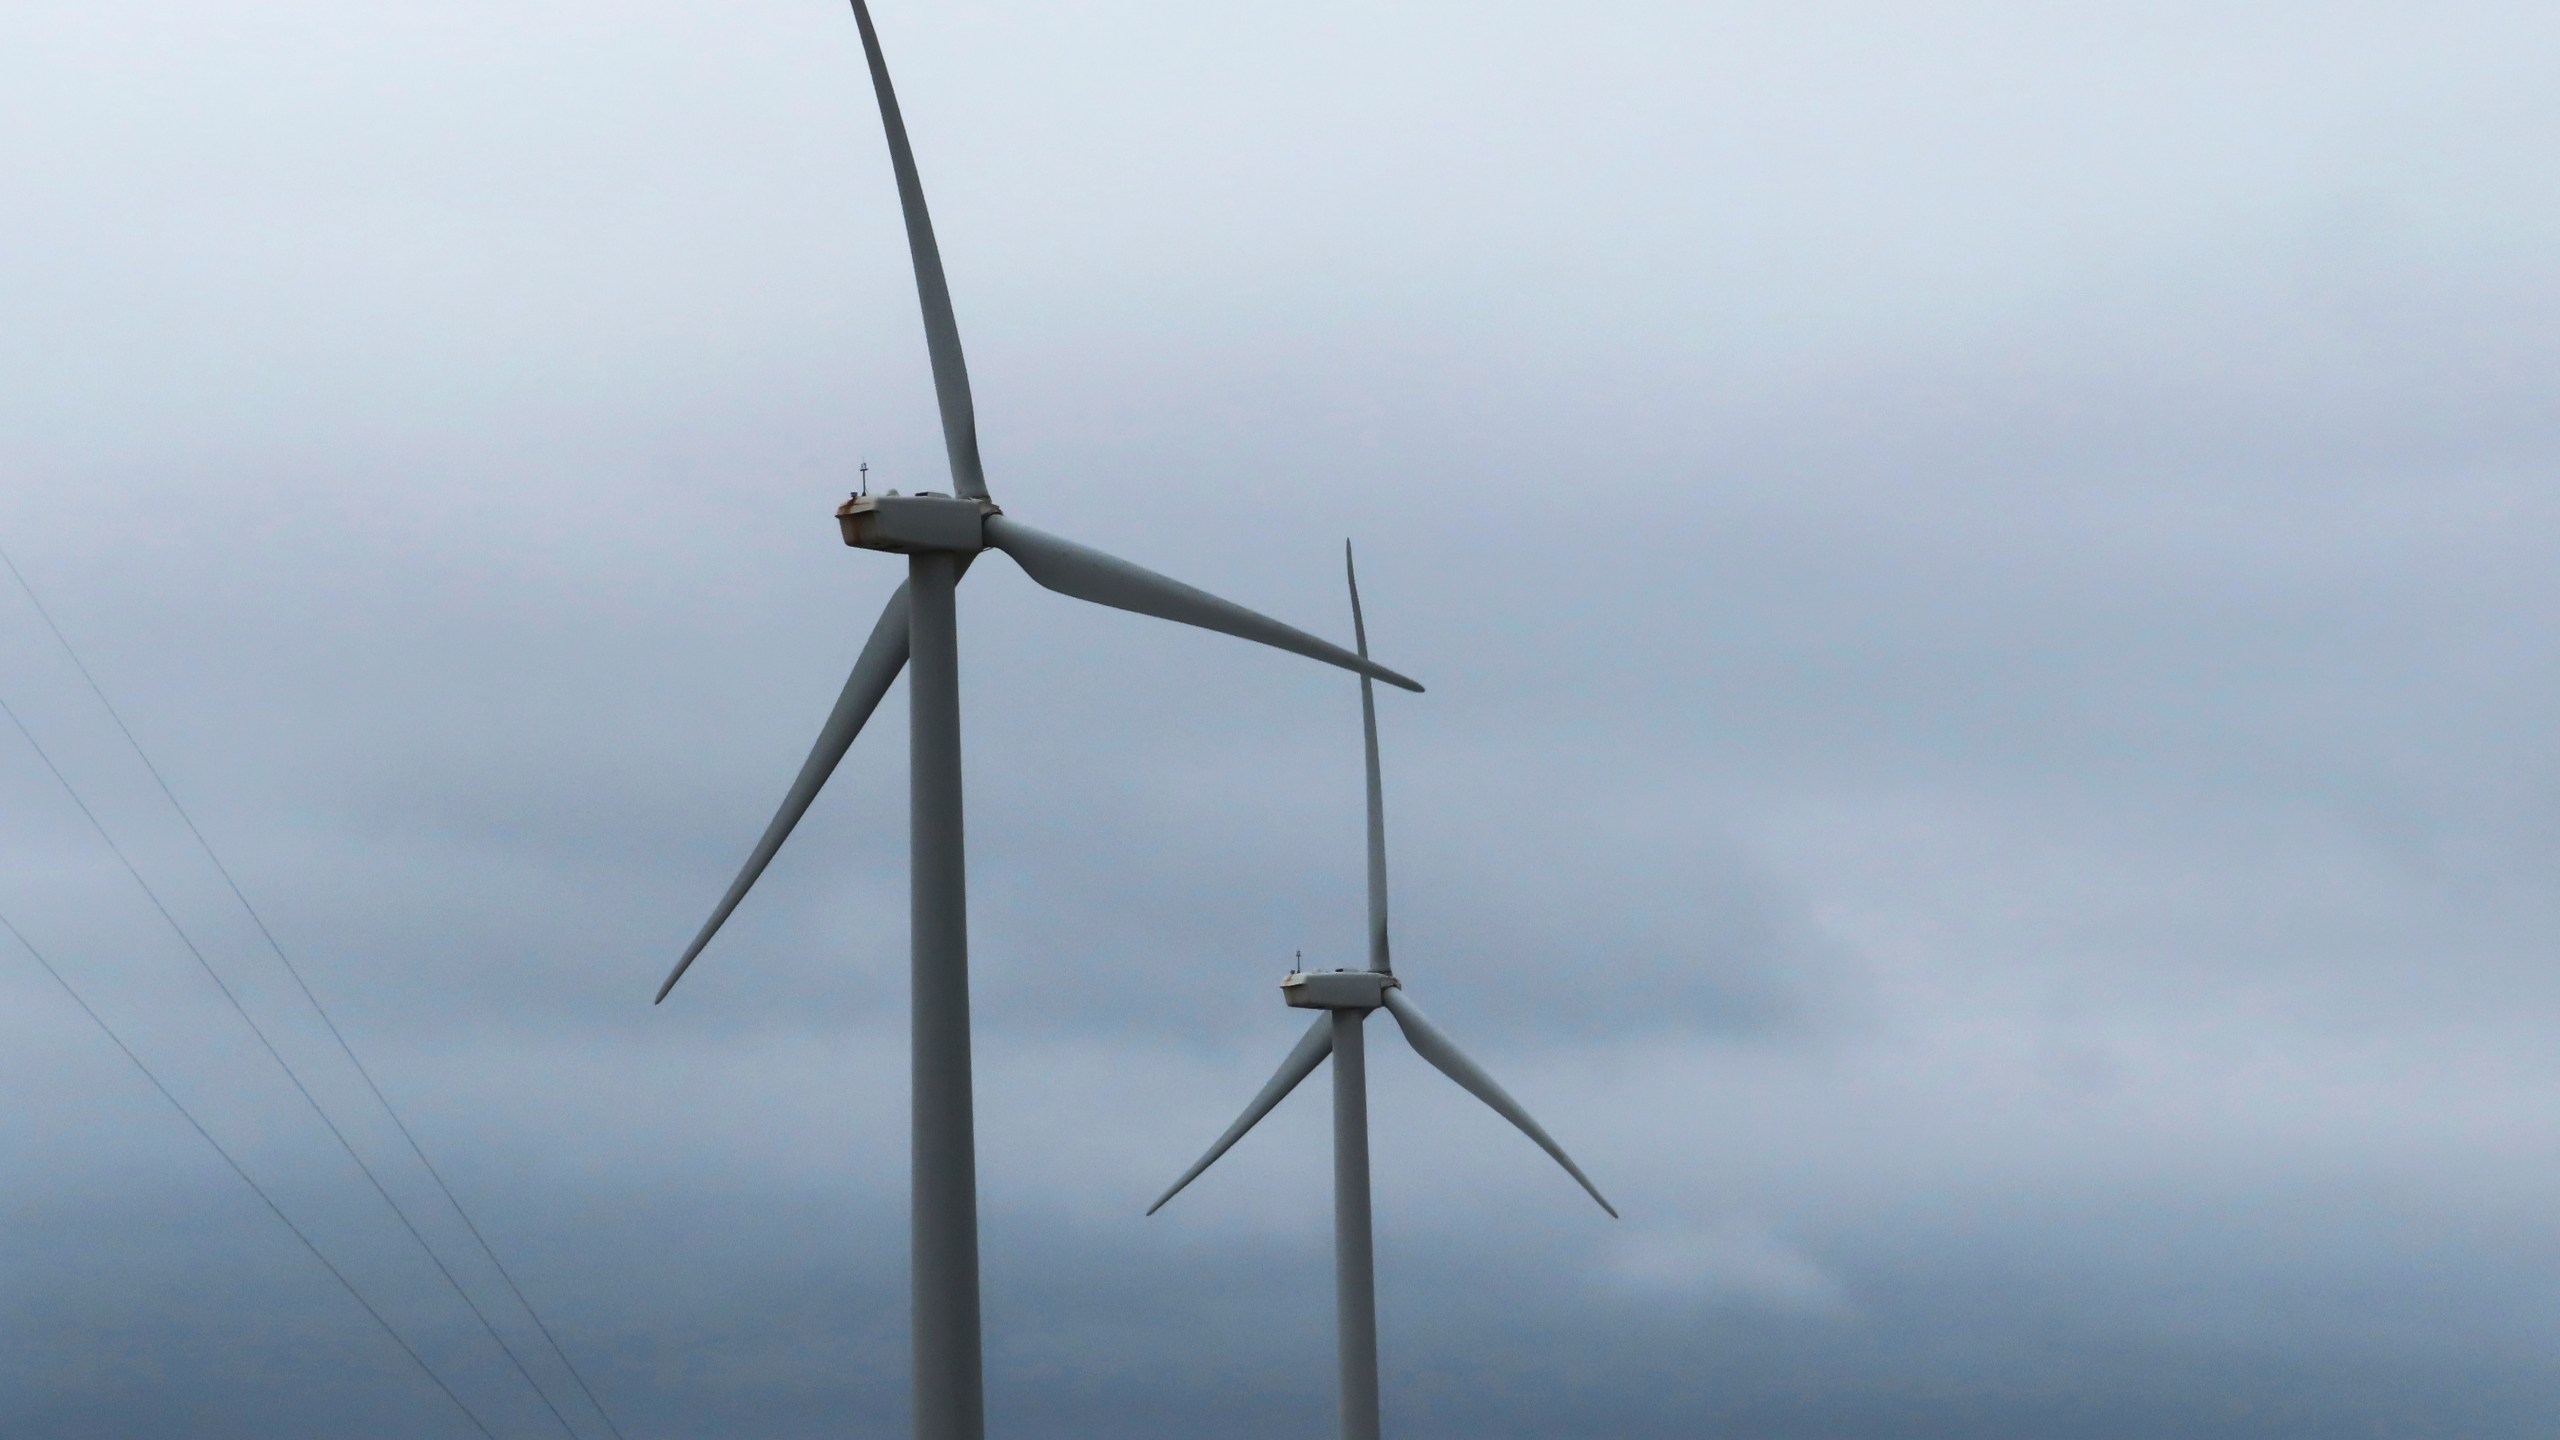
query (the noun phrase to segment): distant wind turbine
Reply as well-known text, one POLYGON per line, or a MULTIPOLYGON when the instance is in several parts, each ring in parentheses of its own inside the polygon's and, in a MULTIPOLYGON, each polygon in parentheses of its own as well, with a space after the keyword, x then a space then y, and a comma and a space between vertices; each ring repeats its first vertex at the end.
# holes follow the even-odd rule
POLYGON ((852 0, 901 199, 954 493, 856 495, 836 511, 846 544, 907 556, 909 577, 888 600, 796 780, 736 879, 657 992, 662 1001, 768 865, 899 673, 911 666, 912 1164, 911 1195, 915 1433, 923 1440, 979 1440, 984 1430, 970 1045, 955 586, 981 549, 1003 550, 1038 584, 1071 597, 1226 633, 1320 660, 1416 691, 1422 686, 1357 654, 1217 597, 1011 518, 990 501, 979 458, 972 400, 949 294, 915 163, 870 14, 862 0, 852 0))
MULTIPOLYGON (((1571 1158, 1516 1100, 1420 1013, 1390 969, 1383 804, 1373 684, 1364 671, 1361 682, 1366 768, 1369 962, 1366 969, 1289 973, 1280 986, 1287 1005, 1324 1011, 1228 1130, 1146 1212, 1151 1216, 1215 1162, 1327 1058, 1333 1058, 1333 1125, 1337 1315, 1341 1431, 1344 1440, 1378 1440, 1380 1421, 1363 1022, 1374 1009, 1385 1008, 1394 1016, 1414 1051, 1519 1129, 1558 1162, 1613 1219, 1618 1214, 1571 1158)), ((1367 644, 1350 545, 1345 542, 1346 571, 1359 654, 1366 659, 1367 644)))

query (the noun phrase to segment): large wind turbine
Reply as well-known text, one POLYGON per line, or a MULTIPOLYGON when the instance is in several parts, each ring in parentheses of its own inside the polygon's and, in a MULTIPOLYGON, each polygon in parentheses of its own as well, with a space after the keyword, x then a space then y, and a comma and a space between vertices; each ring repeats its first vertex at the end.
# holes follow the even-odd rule
MULTIPOLYGON (((1378 1440, 1380 1424, 1363 1022, 1380 1007, 1392 1013, 1415 1052, 1510 1122, 1548 1153, 1614 1219, 1617 1213, 1578 1166, 1517 1101, 1421 1014, 1390 969, 1383 808, 1374 687, 1363 670, 1361 688, 1366 767, 1369 958, 1365 970, 1293 971, 1281 983, 1287 1005, 1323 1011, 1236 1121, 1146 1212, 1151 1216, 1216 1161, 1330 1055, 1333 1061, 1334 1176, 1338 1353, 1341 1429, 1344 1440, 1378 1440)), ((1350 545, 1345 541, 1346 574, 1360 658, 1367 658, 1367 644, 1350 545)))
POLYGON ((855 496, 836 511, 846 544, 907 556, 908 575, 882 611, 799 774, 738 876, 657 993, 661 1002, 767 866, 903 667, 911 669, 912 1224, 915 1433, 924 1440, 979 1440, 984 1429, 966 942, 965 863, 954 597, 957 582, 983 548, 1006 552, 1036 583, 1072 597, 1254 640, 1418 691, 1423 687, 1352 652, 1210 594, 1012 519, 991 502, 981 469, 969 386, 949 294, 917 169, 865 0, 852 0, 901 200, 953 485, 952 494, 855 496))

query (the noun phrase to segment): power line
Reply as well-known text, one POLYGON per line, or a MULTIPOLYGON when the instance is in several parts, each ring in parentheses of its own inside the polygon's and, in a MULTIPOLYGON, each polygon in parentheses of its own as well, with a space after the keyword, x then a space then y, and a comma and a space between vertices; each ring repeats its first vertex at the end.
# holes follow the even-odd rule
POLYGON ((305 978, 138 739, 14 560, 0 547, 0 566, 4 566, 151 778, 335 1042, 497 1274, 615 1440, 627 1439, 477 1224, 305 978))
POLYGON ((577 1432, 412 1220, 301 1077, 246 1008, 81 795, 4 697, 0 697, 0 713, 16 728, 202 970, 399 1221, 446 1282, 572 1440, 577 1440, 577 1432))
POLYGON ((478 1416, 291 1217, 210 1132, 73 985, 6 915, 0 915, 0 924, 191 1127, 415 1365, 444 1394, 482 1436, 494 1440, 492 1432, 478 1416))

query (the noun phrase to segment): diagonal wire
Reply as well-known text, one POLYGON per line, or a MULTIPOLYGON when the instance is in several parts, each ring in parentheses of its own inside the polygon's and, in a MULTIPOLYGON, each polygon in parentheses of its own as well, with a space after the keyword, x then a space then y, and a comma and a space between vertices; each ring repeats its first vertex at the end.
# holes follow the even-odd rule
POLYGON ((0 915, 0 924, 160 1094, 383 1331, 484 1438, 495 1440, 487 1425, 312 1240, 227 1148, 222 1145, 45 955, 4 915, 0 915))
POLYGON ((0 547, 0 566, 4 566, 129 746, 313 1010, 521 1308, 615 1440, 627 1439, 495 1250, 332 1017, 147 752, 14 560, 0 547))
POLYGON ((549 1396, 367 1162, 218 972, 13 708, 0 697, 0 712, 19 732, 192 957, 381 1198, 459 1298, 572 1440, 578 1436, 549 1396))

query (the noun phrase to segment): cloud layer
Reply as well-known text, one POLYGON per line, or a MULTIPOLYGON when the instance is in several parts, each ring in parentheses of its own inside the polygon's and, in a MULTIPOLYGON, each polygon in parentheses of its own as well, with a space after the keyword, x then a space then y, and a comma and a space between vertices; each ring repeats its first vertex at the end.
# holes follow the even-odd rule
MULTIPOLYGON (((1620 1202, 1614 1227, 1529 1146, 1390 1041, 1373 1047, 1388 1424, 1404 1435, 2527 1436, 2547 1430, 2560 1247, 2549 1220, 2560 803, 2554 283, 2554 23, 2515 7, 2019 6, 1186 7, 1128 2, 1052 14, 982 4, 880 14, 950 263, 997 495, 1018 514, 1330 634, 1346 634, 1338 545, 1356 536, 1377 652, 1433 688, 1382 700, 1399 971, 1620 1202)), ((1 19, 0 534, 632 1435, 905 1433, 904 707, 895 693, 782 860, 668 1006, 646 997, 769 813, 893 577, 826 518, 865 459, 877 485, 932 485, 940 454, 897 216, 847 17, 826 8, 559 4, 414 9, 29 3, 1 19)), ((962 598, 991 1420, 1001 1435, 1318 1433, 1331 1419, 1324 1107, 1301 1096, 1158 1217, 1139 1212, 1252 1093, 1295 1034, 1272 989, 1294 951, 1335 964, 1361 942, 1360 772, 1353 690, 1319 667, 1056 598, 990 562, 962 598)), ((0 958, 0 1428, 14 1435, 453 1435, 469 1430, 24 957, 0 958)), ((0 905, 506 1435, 549 1426, 29 750, 0 731, 0 905)), ((22 601, 0 594, 0 688, 226 978, 441 1239, 453 1223, 22 601)))

